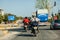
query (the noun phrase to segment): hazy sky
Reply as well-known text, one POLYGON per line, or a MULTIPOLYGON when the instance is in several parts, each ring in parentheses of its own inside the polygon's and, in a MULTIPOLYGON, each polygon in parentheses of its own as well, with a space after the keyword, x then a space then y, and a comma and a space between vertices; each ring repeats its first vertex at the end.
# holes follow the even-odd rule
MULTIPOLYGON (((5 12, 12 13, 18 16, 31 16, 32 15, 32 11, 33 13, 36 9, 35 8, 35 4, 36 0, 0 0, 0 8, 2 8, 5 12)), ((53 5, 54 1, 56 1, 57 4, 54 8, 53 6, 53 11, 55 14, 58 10, 59 8, 60 10, 60 0, 55 0, 51 0, 51 5, 53 5)))
POLYGON ((51 8, 51 14, 53 11, 54 14, 59 12, 57 11, 60 10, 60 0, 51 0, 51 6, 54 8, 51 8), (56 1, 56 6, 53 6, 55 1, 56 1))
POLYGON ((14 14, 18 16, 31 16, 33 11, 35 11, 35 0, 0 0, 0 8, 2 8, 5 12, 9 12, 14 14))

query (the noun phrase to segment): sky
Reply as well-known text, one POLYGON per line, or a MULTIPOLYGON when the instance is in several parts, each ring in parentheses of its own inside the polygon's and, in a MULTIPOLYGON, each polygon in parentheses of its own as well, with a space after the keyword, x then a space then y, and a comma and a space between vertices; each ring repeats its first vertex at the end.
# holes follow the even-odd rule
MULTIPOLYGON (((4 12, 10 13, 14 14, 18 16, 24 16, 22 17, 28 16, 28 17, 32 15, 32 12, 36 11, 35 5, 36 1, 37 0, 0 0, 0 8, 4 10, 4 12)), ((50 0, 52 7, 54 3, 54 1, 56 1, 56 6, 51 9, 51 12, 56 13, 57 13, 60 8, 60 0, 51 0, 51 2, 50 0)))
POLYGON ((55 14, 56 12, 57 14, 59 9, 60 11, 60 0, 51 0, 50 3, 51 1, 51 6, 54 8, 51 8, 51 13, 55 14), (54 6, 54 2, 56 2, 56 6, 54 6))
POLYGON ((33 14, 31 13, 35 11, 35 0, 0 0, 0 8, 1 8, 6 12, 14 14, 18 16, 31 16, 33 14))

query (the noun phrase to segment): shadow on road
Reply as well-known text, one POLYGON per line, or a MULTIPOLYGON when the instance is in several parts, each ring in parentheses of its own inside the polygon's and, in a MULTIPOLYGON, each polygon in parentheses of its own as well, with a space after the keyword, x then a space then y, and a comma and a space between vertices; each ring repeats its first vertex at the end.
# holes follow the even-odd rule
POLYGON ((52 30, 60 30, 60 29, 49 29, 52 30))
POLYGON ((38 29, 41 30, 51 30, 49 29, 38 29))
POLYGON ((33 37, 33 35, 31 34, 18 34, 17 36, 29 37, 33 37))
POLYGON ((41 30, 60 30, 60 29, 51 29, 47 28, 49 29, 46 28, 44 29, 38 29, 41 30))
MULTIPOLYGON (((8 31, 12 31, 23 32, 27 32, 23 29, 25 28, 17 28, 13 29, 7 29, 8 31)), ((46 28, 42 27, 41 29, 39 26, 39 30, 52 30, 50 28, 46 28)), ((54 29, 56 30, 60 30, 60 29, 54 29)))
POLYGON ((17 28, 15 29, 7 29, 8 31, 12 31, 23 32, 27 32, 22 28, 17 28))

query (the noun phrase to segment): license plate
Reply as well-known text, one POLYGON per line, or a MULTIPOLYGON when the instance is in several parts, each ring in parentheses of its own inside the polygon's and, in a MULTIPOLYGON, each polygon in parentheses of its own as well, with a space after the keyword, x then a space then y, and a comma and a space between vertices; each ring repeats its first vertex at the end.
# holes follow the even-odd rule
POLYGON ((37 27, 34 27, 34 29, 37 29, 37 27))
POLYGON ((26 25, 25 27, 27 27, 26 25))

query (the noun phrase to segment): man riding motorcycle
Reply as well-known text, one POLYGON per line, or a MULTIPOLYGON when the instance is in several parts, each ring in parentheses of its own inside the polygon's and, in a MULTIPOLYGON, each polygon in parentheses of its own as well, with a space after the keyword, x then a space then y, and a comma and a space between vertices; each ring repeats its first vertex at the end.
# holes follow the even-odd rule
POLYGON ((38 30, 38 23, 40 20, 38 18, 34 17, 31 19, 32 24, 31 25, 32 25, 32 32, 31 33, 33 33, 36 36, 35 30, 37 30, 37 33, 40 31, 38 30), (36 29, 35 29, 36 28, 36 29))
POLYGON ((26 16, 23 20, 24 26, 24 30, 26 30, 27 32, 27 28, 29 24, 30 21, 26 16))

